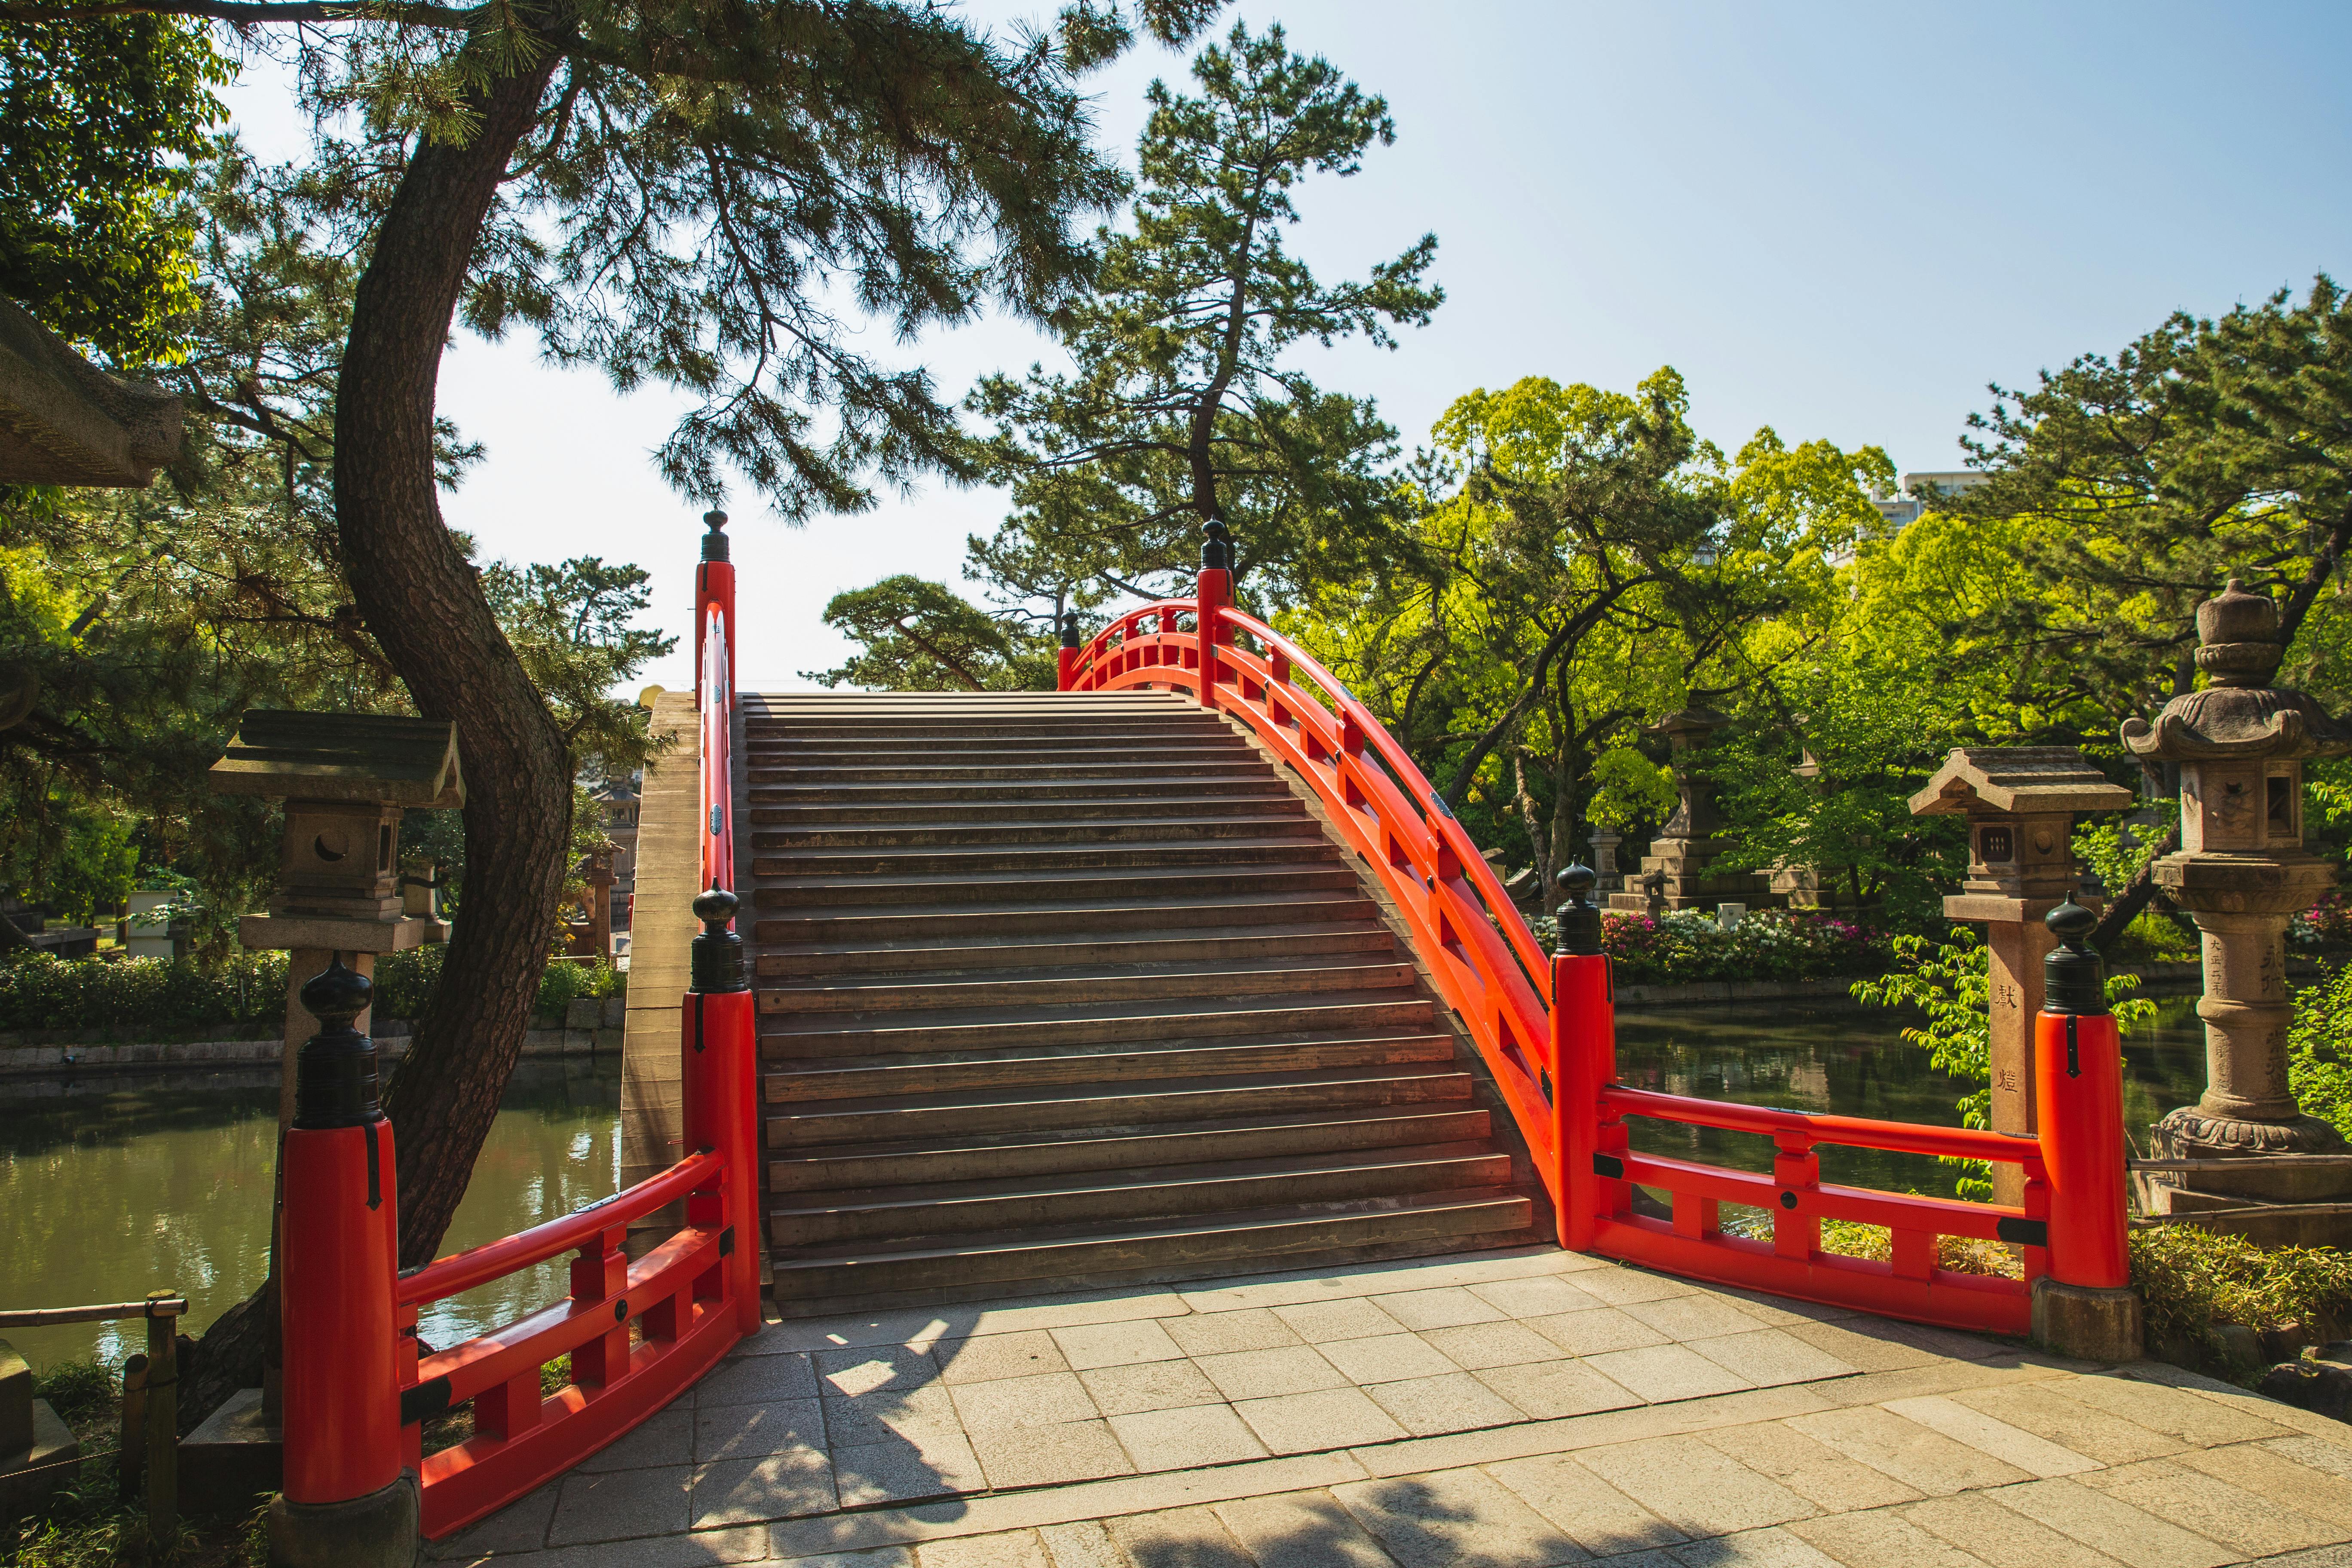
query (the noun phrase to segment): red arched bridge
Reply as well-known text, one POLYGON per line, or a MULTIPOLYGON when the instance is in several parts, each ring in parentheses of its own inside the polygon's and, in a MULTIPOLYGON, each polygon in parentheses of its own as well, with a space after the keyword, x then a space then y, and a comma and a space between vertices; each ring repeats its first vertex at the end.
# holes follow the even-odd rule
POLYGON ((365 994, 332 970, 304 994, 327 1027, 301 1056, 300 1110, 284 1156, 285 1500, 293 1508, 420 1494, 424 1534, 446 1536, 576 1465, 663 1406, 761 1323, 764 1294, 784 1314, 1549 1242, 1673 1273, 1937 1325, 2024 1336, 2053 1295, 2095 1298, 2126 1286, 2118 1042, 2095 986, 2057 989, 2042 1019, 2037 1137, 1811 1114, 1639 1090, 1615 1081, 1612 984, 1597 914, 1579 894, 1548 957, 1441 796, 1371 714, 1303 648, 1234 605, 1219 540, 1192 597, 1141 605, 1062 653, 1058 693, 761 696, 734 690, 737 583, 715 528, 698 574, 699 934, 682 1009, 683 1160, 596 1206, 401 1275, 390 1129, 373 1106, 372 1049, 349 1026, 365 994), (2024 1202, 2011 1208, 1824 1184, 1817 1151, 1831 1143, 2021 1166, 2024 1202), (489 1335, 429 1352, 415 1338, 420 1307, 569 1254, 571 1294, 489 1335), (1773 1141, 1769 1174, 1633 1152, 1633 1118, 1758 1133, 1773 1141), (2022 1279, 1946 1271, 1939 1237, 2005 1241, 2021 1248, 2022 1279), (1870 1262, 1822 1250, 1824 1218, 1886 1227, 1892 1258, 1870 1262), (421 1424, 469 1402, 473 1436, 425 1456, 421 1424), (637 1258, 622 1248, 630 1227, 683 1201, 683 1225, 637 1258), (1718 1223, 1727 1202, 1769 1216, 1735 1235, 1718 1223), (569 1356, 569 1382, 546 1393, 541 1369, 569 1356))

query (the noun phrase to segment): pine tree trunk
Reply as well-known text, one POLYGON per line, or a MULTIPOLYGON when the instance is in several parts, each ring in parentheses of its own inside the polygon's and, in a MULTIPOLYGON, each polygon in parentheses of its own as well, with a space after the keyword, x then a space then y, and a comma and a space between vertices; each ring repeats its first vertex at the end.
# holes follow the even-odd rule
POLYGON ((509 155, 531 127, 558 57, 552 51, 478 98, 479 129, 466 146, 420 142, 387 208, 357 292, 337 404, 335 500, 345 570, 355 600, 423 715, 456 721, 465 787, 466 892, 436 993, 386 1098, 397 1135, 402 1266, 429 1262, 452 1218, 516 1062, 551 943, 569 837, 572 798, 568 749, 543 701, 512 652, 437 508, 432 428, 438 366, 465 278, 509 155))
MULTIPOLYGON (((464 147, 420 142, 387 209, 367 268, 357 288, 338 395, 334 489, 344 572, 354 599, 423 715, 456 721, 465 784, 466 899, 435 994, 385 1100, 396 1130, 403 1267, 431 1260, 455 1213, 518 1058, 551 943, 569 838, 572 798, 568 749, 545 705, 514 655, 438 511, 431 437, 438 365, 467 268, 509 156, 531 126, 559 56, 551 50, 538 65, 476 97, 479 129, 464 147)), ((237 1389, 257 1386, 276 1337, 274 1280, 209 1325, 179 1409, 182 1431, 191 1430, 237 1389)))

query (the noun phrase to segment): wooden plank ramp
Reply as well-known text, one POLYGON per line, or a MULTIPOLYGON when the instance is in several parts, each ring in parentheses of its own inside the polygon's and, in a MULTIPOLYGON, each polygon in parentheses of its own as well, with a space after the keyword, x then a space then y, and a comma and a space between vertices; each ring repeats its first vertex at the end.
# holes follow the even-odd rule
POLYGON ((1254 1267, 1415 1256, 1538 1241, 1532 1199, 1477 1092, 1475 1063, 1399 946, 1357 872, 1265 757, 1221 719, 1171 693, 744 695, 739 853, 746 863, 744 930, 760 998, 772 1291, 788 1315, 1213 1275, 1254 1267))

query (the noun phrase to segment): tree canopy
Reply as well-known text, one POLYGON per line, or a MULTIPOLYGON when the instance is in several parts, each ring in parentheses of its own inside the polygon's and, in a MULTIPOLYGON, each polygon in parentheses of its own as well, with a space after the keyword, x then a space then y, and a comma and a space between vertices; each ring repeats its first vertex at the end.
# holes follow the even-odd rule
POLYGON ((0 290, 28 307, 49 329, 116 362, 136 367, 176 358, 182 349, 183 320, 195 306, 196 216, 188 197, 224 108, 211 91, 235 74, 201 25, 128 9, 38 26, 0 26, 0 290))
POLYGON ((1127 228, 1103 231, 1092 289, 1055 318, 1055 332, 1074 368, 987 378, 970 401, 995 430, 977 447, 977 471, 1010 488, 1013 512, 992 541, 972 542, 974 575, 1026 593, 1050 562, 1058 597, 1096 604, 1108 594, 1163 588, 1198 563, 1202 527, 1223 521, 1236 545, 1236 581, 1264 573, 1278 593, 1379 569, 1406 545, 1389 464, 1396 440, 1370 401, 1323 390, 1297 363, 1294 348, 1357 337, 1392 349, 1396 329, 1425 323, 1444 295, 1426 277, 1437 243, 1429 234, 1359 281, 1323 284, 1286 246, 1286 230, 1300 221, 1292 192, 1309 174, 1352 175, 1370 145, 1395 139, 1385 100, 1365 93, 1325 59, 1293 53, 1278 25, 1255 36, 1237 23, 1222 46, 1205 47, 1192 64, 1196 97, 1155 80, 1138 154, 1141 181, 1127 228))

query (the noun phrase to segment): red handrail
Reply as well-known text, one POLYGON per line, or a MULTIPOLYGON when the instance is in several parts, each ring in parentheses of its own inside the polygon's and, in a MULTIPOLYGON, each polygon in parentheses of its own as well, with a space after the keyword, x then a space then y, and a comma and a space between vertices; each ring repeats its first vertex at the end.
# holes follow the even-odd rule
POLYGON ((1607 960, 1598 955, 1548 958, 1464 827, 1403 749, 1327 668, 1286 637, 1223 602, 1229 574, 1204 568, 1199 600, 1161 599, 1124 613, 1060 660, 1059 689, 1087 693, 1147 687, 1191 689, 1205 706, 1242 721, 1312 789, 1395 903, 1443 1000, 1460 1016, 1512 1114, 1555 1205, 1562 1245, 1737 1284, 1936 1322, 2022 1334, 2028 1326, 2030 1281, 2046 1271, 2068 1283, 2106 1288, 2121 1281, 2119 1203, 2102 1209, 2105 1163, 2120 1166, 2120 1131, 2079 1132, 2069 1181, 2092 1197, 2053 1213, 2056 1156, 2042 1138, 1775 1110, 1636 1089, 1614 1081, 1613 997, 1607 960), (1822 1184, 1818 1143, 2021 1165, 2026 1205, 2014 1208, 1822 1184), (1770 1175, 1632 1152, 1624 1120, 1631 1115, 1771 1136, 1776 1154, 1770 1175), (1942 1235, 2008 1241, 2021 1247, 2025 1280, 1952 1273, 1937 1262, 1942 1235), (1823 1217, 1886 1226, 1892 1260, 1874 1263, 1820 1251, 1823 1217), (1721 1233, 1716 1213, 1721 1202, 1752 1205, 1771 1215, 1769 1241, 1721 1233), (1671 1220, 1634 1212, 1636 1184, 1671 1194, 1671 1220), (2060 1234, 2083 1237, 2063 1256, 2051 1250, 2060 1234))
POLYGON ((1409 755, 1341 682, 1307 651, 1258 619, 1225 605, 1213 608, 1215 637, 1240 636, 1257 647, 1214 640, 1205 679, 1199 636, 1178 628, 1179 617, 1200 616, 1198 601, 1163 600, 1127 612, 1098 633, 1073 659, 1066 690, 1093 692, 1160 684, 1189 689, 1249 726, 1314 789, 1351 847, 1358 849, 1400 909, 1444 1000, 1462 1017, 1528 1143, 1542 1178, 1558 1204, 1560 1161, 1549 1106, 1559 1074, 1549 1043, 1548 959, 1469 836, 1409 755))
POLYGON ((1645 1090, 1611 1083, 1600 1089, 1600 1105, 1622 1114, 1767 1135, 1797 1134, 1811 1142, 1953 1159, 2022 1164, 2040 1160, 2039 1147, 2032 1138, 1965 1128, 1958 1129, 1775 1109, 1645 1090))
POLYGON ((656 1175, 580 1210, 519 1233, 443 1258, 402 1276, 394 1298, 401 1305, 422 1306, 475 1289, 572 1250, 611 1227, 624 1226, 719 1180, 725 1162, 709 1151, 691 1155, 656 1175))
POLYGON ((700 809, 700 886, 705 889, 732 889, 734 879, 731 746, 732 673, 729 666, 728 606, 715 600, 705 606, 700 691, 703 695, 698 718, 698 795, 700 809))

